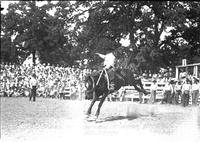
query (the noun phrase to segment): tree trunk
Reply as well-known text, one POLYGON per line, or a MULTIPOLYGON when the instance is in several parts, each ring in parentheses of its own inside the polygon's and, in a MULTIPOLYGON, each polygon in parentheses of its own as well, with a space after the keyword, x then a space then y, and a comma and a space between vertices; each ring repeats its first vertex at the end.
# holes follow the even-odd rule
POLYGON ((33 65, 35 68, 36 62, 36 52, 35 48, 33 48, 32 53, 33 59, 32 57, 33 61, 33 65))

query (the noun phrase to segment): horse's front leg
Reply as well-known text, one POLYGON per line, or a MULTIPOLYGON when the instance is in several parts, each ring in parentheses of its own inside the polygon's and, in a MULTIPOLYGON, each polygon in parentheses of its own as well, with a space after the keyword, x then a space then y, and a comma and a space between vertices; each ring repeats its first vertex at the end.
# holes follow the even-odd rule
POLYGON ((87 111, 86 115, 88 115, 88 117, 91 113, 92 108, 95 103, 97 99, 97 96, 95 95, 95 91, 93 94, 93 98, 91 103, 87 111))
POLYGON ((100 115, 100 110, 103 103, 108 95, 108 93, 105 93, 102 97, 99 104, 98 103, 98 108, 95 115, 98 119, 99 113, 100 115))

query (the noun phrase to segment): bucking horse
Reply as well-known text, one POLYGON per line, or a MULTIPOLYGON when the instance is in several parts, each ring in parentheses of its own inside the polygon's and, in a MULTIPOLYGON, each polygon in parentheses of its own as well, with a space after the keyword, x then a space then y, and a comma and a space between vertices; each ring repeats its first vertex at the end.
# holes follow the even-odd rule
POLYGON ((108 69, 110 70, 106 70, 98 71, 94 73, 90 74, 85 77, 85 85, 86 89, 85 94, 86 92, 86 98, 90 99, 91 98, 92 100, 90 105, 86 113, 88 118, 90 116, 91 112, 93 106, 97 100, 101 100, 100 101, 98 105, 98 108, 95 115, 95 119, 97 119, 100 113, 100 110, 103 103, 108 95, 114 92, 119 90, 122 86, 129 86, 127 85, 133 86, 139 92, 141 92, 145 94, 146 95, 148 94, 143 87, 143 85, 140 78, 136 77, 132 71, 128 69, 118 69, 114 70, 112 69, 108 69))

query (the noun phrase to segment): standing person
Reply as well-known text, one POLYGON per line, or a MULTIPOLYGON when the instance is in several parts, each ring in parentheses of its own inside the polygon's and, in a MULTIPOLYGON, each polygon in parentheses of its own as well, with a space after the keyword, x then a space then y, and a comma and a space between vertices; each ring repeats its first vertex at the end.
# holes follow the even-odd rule
MULTIPOLYGON (((139 101, 140 105, 142 103, 144 103, 143 100, 143 92, 139 92, 139 101)), ((145 80, 144 76, 139 76, 141 77, 137 78, 141 80, 141 83, 145 81, 145 80)), ((143 88, 143 84, 140 84, 142 90, 146 90, 143 88)))
POLYGON ((192 87, 192 105, 197 105, 197 102, 198 100, 200 87, 199 80, 195 78, 193 81, 192 85, 191 89, 192 87))
POLYGON ((182 68, 180 74, 179 78, 183 79, 187 77, 187 75, 186 70, 185 72, 182 68))
POLYGON ((180 97, 183 95, 181 94, 182 86, 180 79, 176 84, 175 87, 175 103, 178 104, 179 104, 179 97, 180 97))
POLYGON ((153 84, 151 84, 151 88, 150 89, 151 93, 149 101, 150 104, 154 104, 156 99, 156 95, 157 85, 156 81, 157 82, 156 80, 153 80, 153 84))
POLYGON ((184 84, 183 83, 182 90, 182 96, 181 100, 182 104, 184 107, 189 105, 189 99, 191 90, 191 86, 190 81, 188 78, 184 84))
POLYGON ((33 101, 36 101, 36 91, 37 83, 36 74, 34 73, 31 78, 30 83, 31 88, 32 86, 31 92, 29 98, 29 100, 30 102, 33 97, 33 101))
POLYGON ((163 99, 161 103, 163 104, 164 102, 169 104, 173 103, 174 96, 175 96, 174 86, 174 82, 175 81, 171 80, 172 81, 168 80, 165 85, 165 87, 163 91, 165 92, 163 93, 164 95, 163 99))
POLYGON ((176 98, 175 94, 176 96, 175 91, 175 86, 176 82, 173 80, 170 81, 171 89, 171 94, 169 100, 170 98, 169 103, 174 104, 176 104, 176 98))
MULTIPOLYGON (((139 92, 139 103, 141 104, 143 102, 143 98, 141 97, 143 97, 143 93, 141 92, 139 92)), ((143 80, 143 77, 140 77, 141 81, 143 80)))
POLYGON ((164 97, 161 103, 163 104, 165 102, 166 103, 170 103, 170 97, 173 92, 173 89, 170 81, 168 80, 165 85, 164 92, 164 97))
POLYGON ((142 104, 143 100, 143 93, 141 92, 139 92, 139 103, 142 104))

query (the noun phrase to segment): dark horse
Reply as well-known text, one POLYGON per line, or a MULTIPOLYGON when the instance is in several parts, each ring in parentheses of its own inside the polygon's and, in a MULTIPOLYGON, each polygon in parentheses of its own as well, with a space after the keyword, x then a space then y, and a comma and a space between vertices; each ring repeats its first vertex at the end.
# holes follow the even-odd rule
POLYGON ((88 117, 91 113, 92 108, 95 102, 100 99, 100 104, 99 102, 98 108, 95 115, 97 119, 100 113, 100 109, 107 96, 111 93, 112 93, 118 90, 123 86, 127 86, 129 85, 134 86, 137 91, 142 92, 146 95, 147 95, 147 93, 144 89, 142 84, 141 79, 134 77, 134 75, 132 71, 128 69, 118 69, 114 71, 112 69, 107 71, 108 77, 109 75, 109 80, 113 82, 114 84, 114 89, 112 90, 108 89, 108 81, 106 75, 104 70, 104 72, 100 79, 100 81, 99 78, 101 72, 102 71, 93 73, 85 77, 86 96, 86 98, 91 99, 92 97, 92 101, 87 111, 87 113, 88 117), (98 79, 99 81, 98 83, 97 84, 98 79), (113 76, 113 80, 112 78, 113 76))

